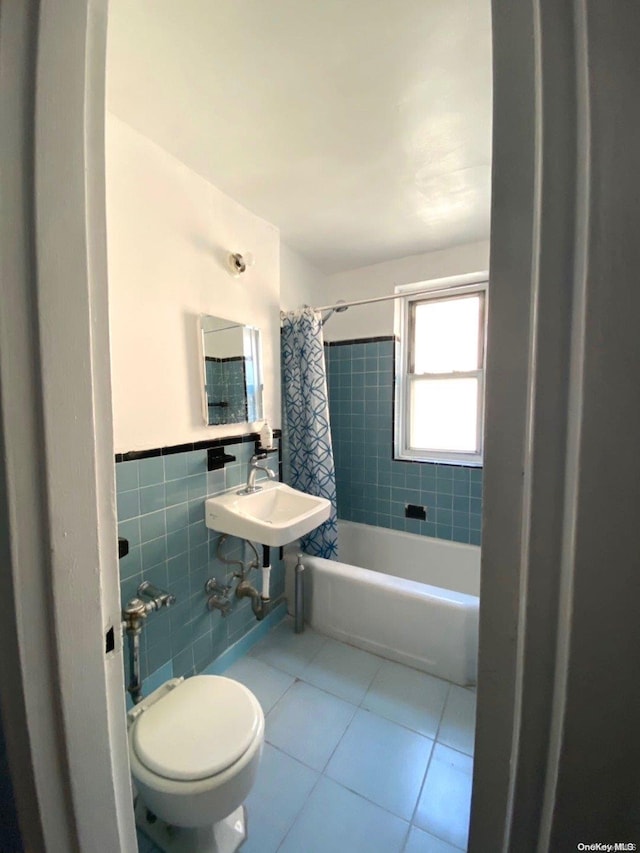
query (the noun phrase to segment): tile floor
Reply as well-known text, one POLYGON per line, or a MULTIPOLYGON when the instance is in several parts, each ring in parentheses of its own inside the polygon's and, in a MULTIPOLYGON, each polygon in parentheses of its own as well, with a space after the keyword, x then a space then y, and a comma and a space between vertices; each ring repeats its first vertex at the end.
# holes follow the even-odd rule
MULTIPOLYGON (((475 706, 474 692, 330 639, 308 629, 296 636, 288 618, 224 673, 247 685, 261 702, 266 718, 265 748, 256 784, 247 801, 248 836, 241 853, 453 853, 466 849, 470 806, 475 706)), ((154 853, 156 848, 143 835, 139 835, 140 853, 154 853)))

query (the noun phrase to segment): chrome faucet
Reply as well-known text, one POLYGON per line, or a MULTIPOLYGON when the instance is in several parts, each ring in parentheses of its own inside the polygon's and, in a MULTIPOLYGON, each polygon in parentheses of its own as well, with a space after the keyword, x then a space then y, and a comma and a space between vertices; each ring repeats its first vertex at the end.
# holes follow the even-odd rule
POLYGON ((145 604, 145 609, 147 613, 153 610, 159 610, 163 607, 169 607, 175 604, 176 600, 175 595, 158 588, 147 581, 143 581, 138 587, 137 592, 142 599, 149 599, 145 604))
POLYGON ((205 591, 209 596, 207 603, 208 611, 212 611, 215 609, 220 611, 223 617, 227 616, 231 609, 231 601, 227 595, 231 589, 231 585, 220 583, 214 578, 210 578, 205 585, 205 591))
POLYGON ((261 472, 267 475, 270 480, 276 479, 276 474, 265 465, 259 465, 261 461, 267 458, 267 454, 254 454, 249 461, 249 469, 246 487, 238 494, 251 494, 259 491, 263 488, 255 484, 258 473, 261 472))

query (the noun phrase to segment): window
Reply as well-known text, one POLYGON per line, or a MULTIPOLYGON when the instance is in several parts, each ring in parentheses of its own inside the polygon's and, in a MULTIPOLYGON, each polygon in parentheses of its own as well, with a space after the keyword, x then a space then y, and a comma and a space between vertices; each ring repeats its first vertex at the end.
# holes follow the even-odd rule
POLYGON ((395 417, 395 458, 477 465, 482 464, 487 280, 485 273, 395 289, 404 295, 396 301, 396 331, 399 341, 396 357, 395 417))

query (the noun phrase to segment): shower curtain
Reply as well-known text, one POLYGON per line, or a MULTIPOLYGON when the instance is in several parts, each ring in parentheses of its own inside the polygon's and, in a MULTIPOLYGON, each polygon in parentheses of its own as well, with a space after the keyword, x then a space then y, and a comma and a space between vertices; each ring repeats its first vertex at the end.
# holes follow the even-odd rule
POLYGON ((289 460, 290 483, 293 487, 311 495, 325 497, 331 501, 332 509, 328 520, 302 539, 301 544, 307 554, 334 559, 337 555, 337 521, 335 473, 329 419, 329 412, 321 316, 310 308, 287 313, 283 318, 282 337, 283 397, 289 460))

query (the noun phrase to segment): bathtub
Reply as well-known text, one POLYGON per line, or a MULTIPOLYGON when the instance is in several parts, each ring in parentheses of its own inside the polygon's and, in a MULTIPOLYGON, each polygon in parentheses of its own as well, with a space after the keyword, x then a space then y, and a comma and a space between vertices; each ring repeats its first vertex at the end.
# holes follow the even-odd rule
POLYGON ((379 655, 462 685, 473 685, 476 679, 478 640, 480 548, 352 522, 339 522, 339 562, 305 555, 305 616, 310 625, 320 632, 379 655))

